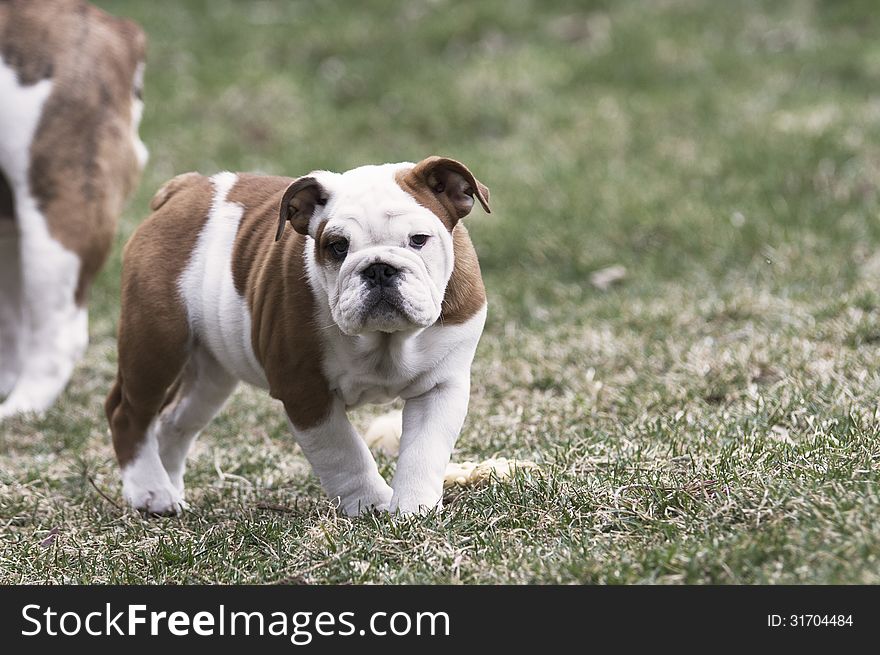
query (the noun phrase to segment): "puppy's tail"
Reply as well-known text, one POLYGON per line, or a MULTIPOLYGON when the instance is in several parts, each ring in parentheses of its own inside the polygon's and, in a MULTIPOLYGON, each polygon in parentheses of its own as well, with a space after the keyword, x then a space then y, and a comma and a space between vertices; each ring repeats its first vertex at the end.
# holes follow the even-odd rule
POLYGON ((153 197, 150 203, 151 210, 155 211, 162 207, 173 195, 202 177, 198 172, 188 172, 177 176, 173 178, 160 187, 153 197))

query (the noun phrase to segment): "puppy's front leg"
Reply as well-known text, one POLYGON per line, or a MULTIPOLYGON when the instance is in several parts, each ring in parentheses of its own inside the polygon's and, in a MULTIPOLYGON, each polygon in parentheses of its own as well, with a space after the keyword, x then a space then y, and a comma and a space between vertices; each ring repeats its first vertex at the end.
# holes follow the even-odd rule
POLYGON ((403 412, 403 425, 398 462, 392 485, 394 491, 390 506, 391 512, 412 513, 427 511, 441 503, 445 470, 467 413, 470 386, 468 377, 464 380, 442 384, 420 396, 406 400, 403 412))
POLYGON ((324 421, 315 426, 302 430, 295 426, 288 413, 288 421, 295 438, 319 479, 324 490, 331 499, 338 500, 344 512, 352 517, 372 508, 387 511, 392 493, 391 488, 380 474, 373 456, 348 419, 342 401, 334 398, 330 412, 324 421))

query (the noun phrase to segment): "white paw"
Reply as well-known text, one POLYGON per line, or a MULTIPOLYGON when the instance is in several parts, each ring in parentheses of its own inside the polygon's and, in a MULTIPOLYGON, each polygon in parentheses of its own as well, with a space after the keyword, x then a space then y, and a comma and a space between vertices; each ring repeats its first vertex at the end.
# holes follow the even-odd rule
POLYGON ((49 391, 53 388, 55 381, 41 378, 37 379, 20 377, 17 381, 16 385, 4 402, 0 404, 0 420, 21 414, 32 414, 38 418, 42 418, 50 408, 57 397, 63 389, 63 384, 58 389, 57 393, 49 391))
POLYGON ((402 412, 397 409, 374 418, 363 438, 369 448, 374 451, 378 451, 391 456, 398 455, 402 430, 402 412))
POLYGON ((0 404, 0 421, 22 414, 33 413, 38 417, 42 416, 43 412, 41 410, 35 409, 19 402, 7 400, 9 401, 0 404))
POLYGON ((179 515, 187 506, 183 498, 182 493, 169 483, 144 486, 132 480, 123 480, 123 495, 128 504, 137 510, 156 515, 179 515))
POLYGON ((349 516, 356 516, 373 511, 388 511, 393 493, 391 487, 386 484, 384 487, 378 487, 375 489, 352 497, 342 502, 342 508, 345 514, 349 516))

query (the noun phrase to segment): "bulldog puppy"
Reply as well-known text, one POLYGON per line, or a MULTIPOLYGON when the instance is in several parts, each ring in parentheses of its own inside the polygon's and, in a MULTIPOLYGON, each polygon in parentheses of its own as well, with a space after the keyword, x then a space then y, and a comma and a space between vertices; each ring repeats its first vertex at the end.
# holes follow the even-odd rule
POLYGON ((127 502, 149 513, 178 513, 183 507, 185 459, 194 439, 221 407, 240 380, 265 388, 283 403, 292 432, 327 493, 350 516, 371 508, 409 513, 436 507, 441 500, 445 468, 468 409, 471 364, 486 317, 486 298, 476 254, 461 219, 469 214, 476 199, 488 213, 489 190, 460 162, 436 156, 414 163, 363 166, 341 174, 320 170, 296 179, 224 172, 208 177, 189 172, 168 182, 151 201, 152 214, 137 230, 124 250, 118 377, 105 405, 127 502), (347 418, 346 410, 367 403, 382 403, 403 397, 403 430, 397 467, 391 486, 380 475, 372 455, 347 418))
POLYGON ((141 91, 146 37, 136 24, 111 16, 80 0, 0 0, 0 400, 0 419, 25 411, 43 412, 48 409, 66 385, 88 342, 87 296, 91 284, 111 248, 116 222, 148 156, 137 132, 142 108, 141 91))

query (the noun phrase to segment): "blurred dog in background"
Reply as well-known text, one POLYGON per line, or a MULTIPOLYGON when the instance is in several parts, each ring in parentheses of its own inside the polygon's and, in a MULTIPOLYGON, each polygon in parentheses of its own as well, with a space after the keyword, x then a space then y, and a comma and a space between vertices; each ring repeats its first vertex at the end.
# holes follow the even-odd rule
POLYGON ((80 0, 0 0, 0 399, 0 419, 22 412, 42 412, 48 409, 64 389, 88 343, 87 297, 91 282, 106 260, 124 202, 134 189, 147 159, 147 150, 138 135, 146 41, 143 31, 132 21, 116 18, 80 0))

